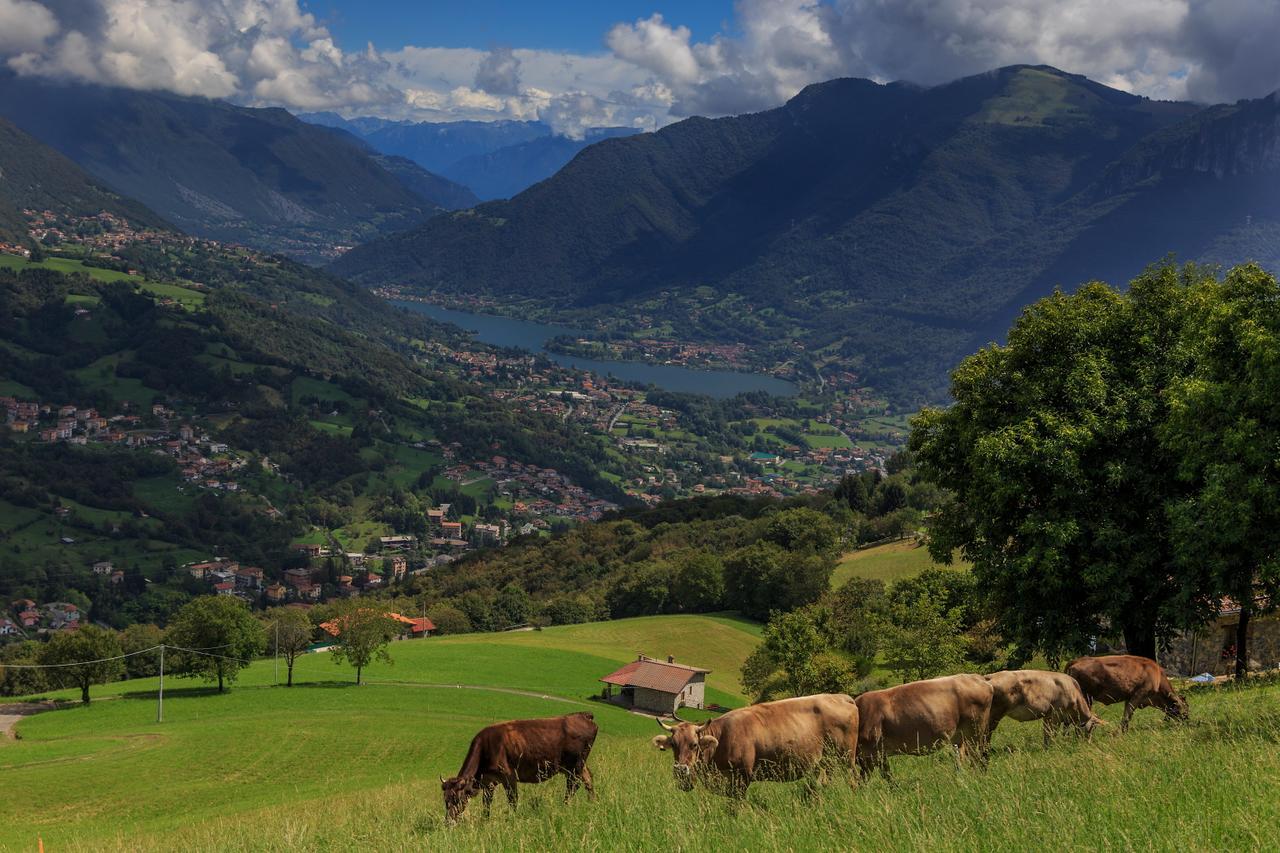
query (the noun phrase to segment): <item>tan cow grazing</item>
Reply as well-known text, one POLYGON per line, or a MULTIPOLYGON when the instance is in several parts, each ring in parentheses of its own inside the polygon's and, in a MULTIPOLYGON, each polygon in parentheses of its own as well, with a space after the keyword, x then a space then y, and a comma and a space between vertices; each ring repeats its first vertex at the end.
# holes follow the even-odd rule
POLYGON ((1013 670, 989 674, 983 677, 994 689, 988 739, 1003 718, 1008 717, 1021 722, 1043 720, 1045 747, 1049 746, 1052 730, 1056 726, 1075 725, 1088 736, 1096 726, 1106 724, 1093 714, 1077 681, 1071 676, 1061 673, 1037 670, 1013 670))
POLYGON ((495 788, 502 784, 512 809, 517 806, 517 782, 540 783, 562 773, 566 778, 566 801, 572 796, 580 783, 594 800, 592 778, 586 763, 598 731, 591 712, 578 712, 559 717, 509 721, 488 726, 475 735, 457 777, 441 780, 447 823, 453 824, 465 809, 468 802, 478 792, 483 794, 485 814, 489 812, 495 788))
POLYGON ((1113 655, 1100 657, 1079 657, 1067 666, 1066 673, 1078 681, 1090 707, 1096 702, 1108 705, 1123 701, 1125 705, 1121 728, 1126 732, 1134 711, 1147 707, 1159 707, 1170 719, 1185 720, 1188 716, 1187 702, 1174 691, 1162 667, 1155 661, 1145 657, 1130 655, 1113 655))
POLYGON ((673 726, 657 720, 669 734, 653 737, 653 744, 659 749, 673 752, 673 772, 678 789, 692 791, 697 777, 706 782, 724 782, 728 794, 742 799, 752 781, 791 781, 806 779, 815 784, 824 775, 823 760, 836 759, 849 769, 851 782, 859 730, 858 708, 850 696, 843 694, 822 694, 763 703, 733 710, 700 726, 685 721, 673 726))
POLYGON ((993 688, 982 676, 965 674, 930 679, 860 694, 856 700, 860 717, 860 733, 856 763, 864 778, 877 766, 886 779, 890 779, 888 757, 892 755, 929 753, 946 744, 954 745, 961 760, 971 757, 985 766, 987 755, 987 736, 994 692, 993 688))

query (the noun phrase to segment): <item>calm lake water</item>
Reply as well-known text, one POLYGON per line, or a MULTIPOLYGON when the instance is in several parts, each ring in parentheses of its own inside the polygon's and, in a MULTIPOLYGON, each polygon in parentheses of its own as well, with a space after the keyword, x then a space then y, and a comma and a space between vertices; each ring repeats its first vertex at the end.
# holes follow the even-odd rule
POLYGON ((702 394, 717 398, 728 398, 743 392, 764 391, 777 396, 793 396, 797 390, 795 384, 768 375, 719 370, 704 370, 668 365, 656 365, 632 362, 587 359, 544 351, 544 346, 550 339, 563 335, 581 336, 582 331, 563 326, 537 323, 505 317, 459 311, 419 302, 394 300, 393 305, 428 315, 437 320, 452 323, 473 333, 477 340, 491 345, 513 347, 545 354, 556 363, 621 380, 650 384, 671 391, 702 394))

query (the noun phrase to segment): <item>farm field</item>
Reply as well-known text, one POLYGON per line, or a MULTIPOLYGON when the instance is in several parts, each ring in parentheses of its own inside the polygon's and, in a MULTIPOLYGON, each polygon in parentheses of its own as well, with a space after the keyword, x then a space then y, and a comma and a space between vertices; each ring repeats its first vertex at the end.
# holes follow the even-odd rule
MULTIPOLYGON (((115 686, 120 698, 35 716, 20 723, 21 740, 0 744, 0 849, 33 849, 39 837, 53 850, 646 849, 705 850, 709 839, 728 849, 1025 849, 1049 837, 1063 849, 1263 849, 1280 817, 1280 687, 1209 691, 1191 697, 1191 724, 1168 724, 1154 711, 1140 711, 1128 736, 1106 727, 1090 742, 1067 736, 1043 750, 1038 725, 1006 722, 998 730, 988 772, 959 768, 947 754, 894 760, 895 786, 875 777, 855 792, 840 777, 811 798, 797 785, 758 784, 741 807, 701 789, 682 795, 671 782, 670 755, 651 748, 652 720, 583 699, 603 659, 577 650, 591 647, 622 661, 620 650, 637 641, 663 643, 662 630, 697 637, 713 631, 739 631, 748 650, 754 635, 728 620, 692 618, 667 626, 659 617, 515 635, 444 638, 394 644, 395 666, 379 668, 372 684, 357 688, 320 653, 304 664, 319 669, 293 689, 268 686, 271 663, 259 663, 225 696, 170 680, 166 685, 166 723, 156 724, 153 685, 144 680, 115 686), (472 733, 493 720, 561 713, 580 708, 593 709, 602 731, 591 760, 599 798, 561 805, 562 782, 523 787, 515 815, 498 796, 491 819, 483 820, 476 801, 458 827, 445 827, 437 777, 455 773, 472 733), (388 684, 387 677, 444 676, 452 667, 476 681, 508 681, 504 688, 543 684, 546 694, 388 684)), ((1102 711, 1115 724, 1118 706, 1102 711)))
MULTIPOLYGON (((833 588, 837 588, 853 577, 882 580, 887 584, 900 579, 914 576, 933 566, 948 568, 934 563, 926 547, 922 544, 913 540, 904 540, 849 552, 841 559, 832 575, 831 582, 833 588)), ((969 564, 958 558, 949 568, 967 569, 969 564)))
POLYGON ((138 281, 141 277, 118 271, 85 265, 79 260, 67 258, 51 257, 42 261, 34 262, 15 255, 0 254, 0 266, 20 271, 29 268, 44 268, 67 274, 82 273, 96 280, 109 282, 125 280, 138 281))

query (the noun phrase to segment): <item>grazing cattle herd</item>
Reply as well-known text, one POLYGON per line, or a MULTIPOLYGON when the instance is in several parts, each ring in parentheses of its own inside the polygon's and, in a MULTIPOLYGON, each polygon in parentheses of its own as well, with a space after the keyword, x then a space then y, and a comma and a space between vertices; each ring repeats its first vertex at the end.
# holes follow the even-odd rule
MULTIPOLYGON (((890 755, 919 755, 952 745, 959 759, 986 767, 992 733, 1003 718, 1043 722, 1046 748, 1055 727, 1075 727, 1087 737, 1103 722, 1092 711, 1093 703, 1125 703, 1122 731, 1126 731, 1134 710, 1157 706, 1171 719, 1186 720, 1187 705, 1155 661, 1137 656, 1078 657, 1063 673, 1035 670, 1004 671, 986 675, 963 674, 917 681, 852 697, 844 694, 820 694, 761 703, 730 711, 701 725, 685 721, 657 722, 667 733, 653 738, 655 747, 672 752, 674 781, 683 792, 693 790, 697 781, 741 799, 753 781, 804 781, 811 786, 824 782, 828 768, 841 768, 864 779, 876 768, 888 779, 890 755)), ((598 730, 591 713, 579 712, 560 717, 503 722, 483 728, 473 739, 457 777, 441 780, 448 823, 455 822, 476 792, 482 794, 487 815, 496 786, 502 785, 513 808, 517 803, 517 782, 542 782, 562 773, 566 778, 566 802, 580 785, 595 798, 587 760, 598 730)))

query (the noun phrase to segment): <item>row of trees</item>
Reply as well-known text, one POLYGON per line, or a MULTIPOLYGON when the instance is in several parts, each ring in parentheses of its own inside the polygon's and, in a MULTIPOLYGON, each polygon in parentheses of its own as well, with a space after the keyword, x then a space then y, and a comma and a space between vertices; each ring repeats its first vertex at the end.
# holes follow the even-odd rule
POLYGON ((130 678, 154 677, 161 672, 161 654, 165 674, 214 682, 221 693, 236 680, 241 670, 264 651, 280 657, 287 667, 287 686, 292 686, 294 663, 321 636, 330 636, 318 628, 323 621, 338 628, 331 651, 332 660, 355 667, 357 684, 361 683, 363 668, 375 661, 391 662, 386 646, 399 635, 401 626, 380 607, 352 600, 314 609, 275 608, 256 617, 243 602, 233 597, 202 596, 181 607, 165 631, 151 624, 135 624, 120 632, 90 624, 53 635, 47 643, 31 642, 7 646, 0 661, 0 695, 29 695, 49 689, 72 687, 80 690, 82 703, 90 702, 90 686, 130 678))
POLYGON ((947 562, 958 548, 970 562, 1003 634, 1027 650, 1038 648, 1054 659, 1089 648, 1096 637, 1120 634, 1130 652, 1150 656, 1176 631, 1203 626, 1229 601, 1240 610, 1234 670, 1241 676, 1249 666, 1248 629, 1250 617, 1275 605, 1280 587, 1280 330, 1280 284, 1254 264, 1236 267, 1220 279, 1208 269, 1167 263, 1149 269, 1123 293, 1098 282, 1038 301, 1021 315, 1004 346, 991 346, 966 359, 952 374, 953 407, 925 411, 914 420, 910 446, 921 474, 951 492, 931 527, 930 547, 936 559, 947 562))
POLYGON ((762 642, 743 664, 741 678, 744 688, 760 702, 782 694, 802 695, 820 692, 859 692, 872 686, 869 679, 879 660, 904 682, 967 669, 995 668, 1007 662, 1001 656, 1004 644, 983 614, 974 579, 969 573, 951 569, 930 569, 915 577, 903 579, 887 587, 881 580, 854 578, 813 603, 794 610, 775 612, 765 627, 762 642))

